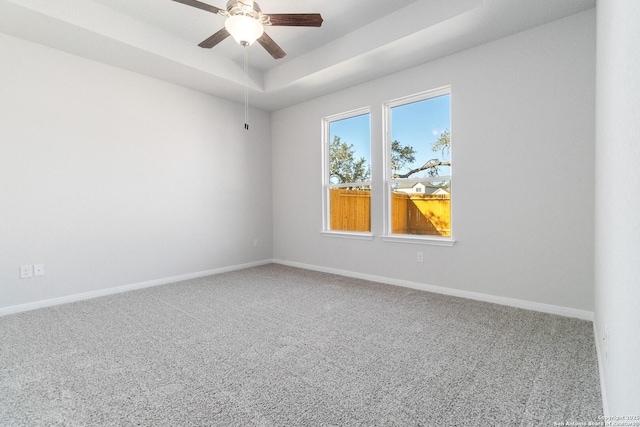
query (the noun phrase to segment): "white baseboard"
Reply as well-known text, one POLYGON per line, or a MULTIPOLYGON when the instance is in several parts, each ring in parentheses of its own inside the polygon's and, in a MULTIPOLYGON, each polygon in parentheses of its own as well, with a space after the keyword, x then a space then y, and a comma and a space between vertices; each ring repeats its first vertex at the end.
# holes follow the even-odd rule
POLYGON ((596 320, 594 318, 593 324, 595 344, 597 356, 598 364, 600 385, 604 416, 607 417, 611 416, 608 405, 608 400, 606 390, 605 378, 604 371, 604 365, 606 358, 605 352, 602 348, 603 338, 600 333, 600 328, 599 328, 596 320))
POLYGON ((582 310, 559 306, 485 294, 462 290, 438 286, 429 285, 421 283, 349 271, 289 261, 274 259, 274 263, 311 270, 329 273, 376 282, 421 290, 441 294, 487 302, 513 307, 552 314, 584 320, 593 321, 594 317, 594 313, 590 311, 582 310))
POLYGON ((381 283, 421 290, 441 294, 465 298, 519 308, 586 320, 593 321, 594 317, 594 312, 546 304, 467 291, 431 285, 415 282, 331 268, 308 264, 275 259, 259 261, 192 273, 126 285, 56 298, 0 308, 0 316, 51 306, 150 287, 201 277, 273 263, 356 278, 381 283))
POLYGON ((115 294, 150 287, 167 284, 190 279, 202 277, 258 266, 272 263, 271 259, 242 264, 175 276, 147 281, 82 293, 76 294, 50 299, 0 308, 0 317, 6 315, 62 304, 115 294))

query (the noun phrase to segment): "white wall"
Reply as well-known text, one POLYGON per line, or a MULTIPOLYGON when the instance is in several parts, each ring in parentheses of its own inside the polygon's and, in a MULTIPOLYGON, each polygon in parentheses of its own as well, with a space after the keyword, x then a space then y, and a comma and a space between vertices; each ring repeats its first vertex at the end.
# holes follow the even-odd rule
POLYGON ((271 174, 270 113, 251 111, 251 130, 244 131, 244 106, 0 34, 0 236, 0 308, 270 259, 272 230, 270 178, 271 174), (18 280, 19 265, 44 263, 46 276, 18 280), (259 238, 262 244, 254 249, 253 238, 259 238))
POLYGON ((600 348, 601 380, 606 386, 606 406, 610 415, 640 415, 640 82, 638 71, 640 67, 640 3, 635 0, 608 0, 597 2, 597 105, 596 162, 596 249, 595 253, 596 319, 597 341, 600 348), (608 340, 605 334, 605 327, 608 331, 608 340))
POLYGON ((307 264, 318 268, 344 270, 386 278, 593 312, 593 302, 595 45, 595 10, 591 10, 488 44, 274 113, 272 119, 274 219, 274 259, 296 264, 307 264), (376 236, 373 241, 348 240, 321 236, 321 120, 325 116, 367 106, 372 108, 372 161, 374 169, 382 162, 382 102, 448 84, 452 84, 452 155, 454 166, 452 225, 456 244, 453 248, 382 242, 379 237, 383 231, 381 173, 373 171, 372 230, 376 236), (424 251, 424 264, 416 263, 417 250, 424 251))

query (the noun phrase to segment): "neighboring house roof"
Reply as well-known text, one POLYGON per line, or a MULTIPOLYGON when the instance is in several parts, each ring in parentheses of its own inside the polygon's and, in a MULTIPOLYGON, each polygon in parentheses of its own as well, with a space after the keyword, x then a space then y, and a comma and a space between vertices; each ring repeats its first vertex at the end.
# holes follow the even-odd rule
POLYGON ((394 187, 394 191, 405 192, 414 188, 419 185, 424 187, 424 192, 421 194, 449 194, 446 188, 438 187, 433 185, 428 182, 424 183, 422 182, 407 182, 405 183, 399 183, 394 187))
POLYGON ((396 189, 409 189, 414 187, 417 183, 399 183, 393 188, 396 189))

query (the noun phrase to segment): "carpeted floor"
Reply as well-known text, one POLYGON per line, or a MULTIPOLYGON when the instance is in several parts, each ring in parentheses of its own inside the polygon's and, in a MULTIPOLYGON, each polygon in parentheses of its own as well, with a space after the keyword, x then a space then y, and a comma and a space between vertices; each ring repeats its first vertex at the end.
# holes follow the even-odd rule
POLYGON ((189 426, 313 426, 317 425, 478 426, 537 426, 572 421, 599 421, 602 409, 592 326, 590 322, 434 294, 274 264, 12 315, 0 317, 0 426, 100 425, 189 426))

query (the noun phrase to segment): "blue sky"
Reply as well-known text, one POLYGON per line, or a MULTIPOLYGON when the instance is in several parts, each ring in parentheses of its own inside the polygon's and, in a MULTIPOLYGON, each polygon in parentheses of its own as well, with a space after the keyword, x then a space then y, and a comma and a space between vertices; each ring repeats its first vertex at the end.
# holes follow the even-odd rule
MULTIPOLYGON (((451 129, 450 122, 450 95, 441 96, 392 108, 391 113, 391 140, 397 140, 403 145, 411 145, 416 151, 416 161, 411 165, 405 165, 407 170, 420 166, 426 161, 433 158, 439 158, 443 160, 449 160, 448 156, 444 156, 439 152, 432 152, 431 146, 445 129, 451 129)), ((356 158, 364 157, 370 162, 370 150, 369 146, 370 134, 370 116, 366 114, 330 123, 330 137, 331 142, 335 136, 339 136, 343 142, 354 145, 356 158)), ((371 150, 381 150, 382 141, 371 141, 371 150)), ((447 169, 443 167, 440 174, 448 174, 447 169)))
POLYGON ((366 114, 337 121, 331 122, 330 127, 330 143, 335 136, 339 136, 342 142, 346 142, 353 145, 356 150, 355 157, 357 159, 363 156, 370 164, 370 152, 369 148, 370 134, 370 114, 366 114))

